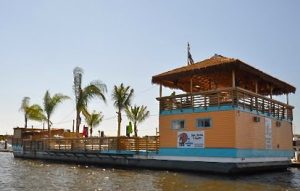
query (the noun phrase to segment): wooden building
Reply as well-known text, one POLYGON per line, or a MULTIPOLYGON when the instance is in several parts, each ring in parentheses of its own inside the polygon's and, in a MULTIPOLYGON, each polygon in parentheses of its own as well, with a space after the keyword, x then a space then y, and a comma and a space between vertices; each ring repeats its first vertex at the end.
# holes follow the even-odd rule
POLYGON ((249 65, 238 59, 229 58, 219 55, 215 55, 205 60, 168 71, 152 77, 152 83, 159 85, 159 105, 160 155, 179 160, 201 160, 215 162, 236 162, 289 161, 293 154, 292 135, 293 106, 289 105, 288 95, 296 91, 295 87, 249 65), (184 94, 163 96, 163 87, 178 90, 182 90, 184 94), (283 103, 273 98, 278 95, 286 95, 286 103, 283 103))

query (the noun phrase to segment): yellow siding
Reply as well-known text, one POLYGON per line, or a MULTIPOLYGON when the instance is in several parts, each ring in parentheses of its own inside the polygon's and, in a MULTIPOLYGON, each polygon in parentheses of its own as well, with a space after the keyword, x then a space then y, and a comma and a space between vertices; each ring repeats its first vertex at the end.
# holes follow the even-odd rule
MULTIPOLYGON (((218 111, 214 112, 167 115, 163 115, 159 117, 160 131, 160 147, 177 147, 177 134, 178 130, 174 130, 170 127, 173 120, 185 120, 185 129, 182 131, 204 131, 205 137, 205 148, 228 148, 251 149, 265 149, 265 117, 260 116, 260 122, 254 122, 253 117, 257 115, 246 112, 238 111, 218 111), (212 127, 206 128, 196 128, 196 118, 212 118, 212 127)), ((273 150, 282 149, 292 149, 292 127, 290 123, 285 121, 281 121, 281 126, 276 128, 276 120, 272 119, 272 146, 273 150)))
POLYGON ((160 147, 177 147, 177 134, 178 130, 174 130, 170 127, 173 120, 185 120, 185 129, 182 131, 198 131, 202 130, 205 131, 205 148, 235 148, 235 111, 220 111, 216 112, 196 113, 188 114, 166 115, 160 116, 159 122, 160 124, 160 147), (212 118, 212 127, 206 128, 196 128, 196 118, 212 118))
MULTIPOLYGON (((253 117, 257 115, 246 112, 236 111, 236 148, 247 149, 265 149, 265 117, 260 116, 260 122, 254 122, 253 117)), ((276 120, 272 119, 272 146, 273 150, 280 149, 292 149, 292 137, 291 124, 285 121, 281 121, 281 127, 276 127, 276 120), (276 146, 279 145, 279 148, 276 146)))
POLYGON ((255 122, 253 121, 253 117, 257 115, 239 111, 236 111, 236 128, 237 126, 236 133, 236 144, 237 148, 247 148, 245 149, 254 148, 261 148, 259 149, 265 148, 265 135, 264 118, 260 116, 260 122, 255 122))
POLYGON ((274 119, 272 122, 273 137, 272 135, 273 141, 272 143, 273 149, 288 149, 292 150, 293 146, 292 145, 292 138, 293 136, 292 131, 292 127, 291 123, 284 121, 285 122, 281 122, 281 126, 280 127, 276 127, 276 122, 274 119), (279 147, 276 146, 279 145, 279 147))

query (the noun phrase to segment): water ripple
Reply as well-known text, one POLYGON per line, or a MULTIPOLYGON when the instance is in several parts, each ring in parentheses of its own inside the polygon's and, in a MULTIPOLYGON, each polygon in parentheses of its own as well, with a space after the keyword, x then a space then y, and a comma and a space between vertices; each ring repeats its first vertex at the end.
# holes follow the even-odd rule
POLYGON ((274 190, 286 191, 295 190, 300 190, 300 170, 296 168, 291 168, 284 172, 268 173, 244 176, 227 176, 209 175, 201 173, 183 173, 164 171, 138 170, 129 170, 88 166, 84 165, 64 164, 59 164, 42 161, 15 159, 11 153, 0 153, 0 191, 11 191, 51 190, 78 191, 84 190, 97 191, 135 191, 163 191, 176 190, 180 191, 185 190, 189 191, 200 190, 216 191, 221 190, 236 191, 243 190, 241 191, 253 190, 257 191, 274 190))

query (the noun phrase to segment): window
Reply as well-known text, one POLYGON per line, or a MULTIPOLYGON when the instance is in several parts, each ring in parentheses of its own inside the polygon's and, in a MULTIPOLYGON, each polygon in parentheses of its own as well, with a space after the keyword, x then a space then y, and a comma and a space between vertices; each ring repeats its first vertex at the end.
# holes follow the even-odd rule
POLYGON ((185 125, 185 121, 183 120, 173 120, 172 123, 172 129, 176 130, 183 129, 185 125))
POLYGON ((204 128, 211 127, 212 126, 211 119, 209 118, 200 118, 202 119, 197 119, 196 122, 196 127, 200 128, 204 128))

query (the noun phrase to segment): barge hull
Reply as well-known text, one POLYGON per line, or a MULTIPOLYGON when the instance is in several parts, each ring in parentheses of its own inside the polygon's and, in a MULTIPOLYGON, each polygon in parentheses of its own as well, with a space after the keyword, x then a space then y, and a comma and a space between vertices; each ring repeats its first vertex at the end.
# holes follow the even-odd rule
POLYGON ((166 160, 154 159, 135 157, 134 155, 126 154, 109 154, 78 152, 44 152, 25 152, 21 153, 15 152, 14 155, 15 158, 23 158, 28 159, 47 160, 57 162, 70 162, 75 163, 96 165, 103 166, 115 167, 132 168, 140 168, 161 170, 184 171, 200 172, 221 173, 226 174, 249 173, 259 172, 263 171, 280 170, 286 170, 289 165, 290 165, 290 161, 278 161, 262 162, 232 163, 228 162, 224 163, 218 162, 192 161, 166 160))

